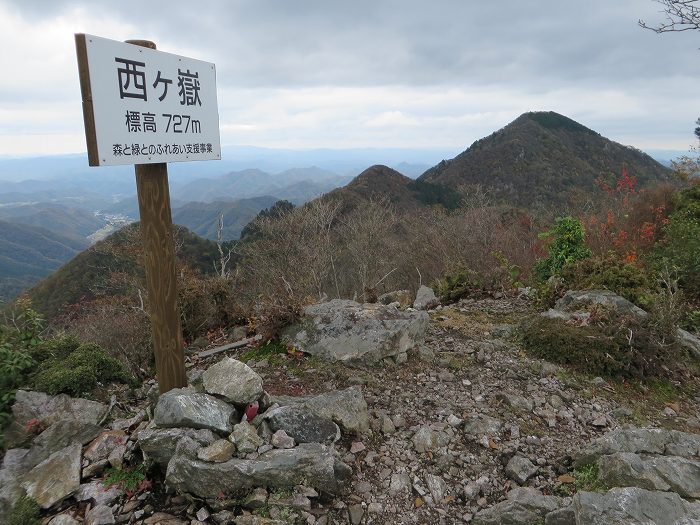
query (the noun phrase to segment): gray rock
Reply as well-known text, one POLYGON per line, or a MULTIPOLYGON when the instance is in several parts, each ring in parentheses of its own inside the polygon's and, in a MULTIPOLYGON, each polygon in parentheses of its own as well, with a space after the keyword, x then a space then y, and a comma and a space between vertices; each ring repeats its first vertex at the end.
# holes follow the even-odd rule
POLYGON ((173 428, 167 429, 151 428, 147 428, 138 432, 138 444, 147 457, 158 463, 161 467, 165 468, 175 452, 177 444, 182 438, 189 438, 194 440, 201 446, 208 446, 218 439, 210 430, 198 430, 186 428, 173 428))
POLYGON ((687 350, 691 355, 697 359, 700 359, 700 338, 699 338, 684 330, 678 327, 676 335, 677 339, 681 346, 687 350))
POLYGON ((25 474, 27 470, 24 465, 24 460, 28 451, 25 449, 10 449, 5 454, 0 472, 0 516, 8 515, 11 509, 19 498, 24 495, 24 491, 20 485, 21 477, 25 474))
POLYGON ((262 377, 245 364, 232 358, 226 357, 206 370, 202 375, 202 382, 204 389, 207 393, 220 395, 236 405, 245 405, 259 399, 263 393, 262 377))
POLYGON ((413 308, 417 310, 426 310, 431 306, 437 303, 437 299, 433 290, 425 285, 421 285, 416 294, 416 297, 413 304, 413 308))
POLYGON ((556 302, 554 309, 561 312, 574 312, 578 310, 586 310, 589 305, 601 305, 611 309, 620 315, 631 316, 641 320, 649 316, 646 312, 629 301, 609 290, 584 290, 582 291, 567 291, 565 295, 556 302))
POLYGON ((291 406, 280 407, 267 412, 265 416, 273 432, 283 430, 294 439, 296 443, 332 443, 340 440, 340 429, 332 420, 319 416, 305 409, 291 406))
POLYGON ((72 398, 64 394, 52 396, 39 392, 20 390, 16 392, 15 399, 12 409, 13 418, 11 423, 5 430, 5 447, 12 448, 27 441, 30 436, 27 425, 30 420, 37 420, 43 427, 48 427, 60 421, 71 420, 76 420, 86 424, 97 424, 106 412, 108 406, 97 402, 79 398, 72 398))
POLYGON ((647 428, 631 428, 627 429, 617 429, 609 432, 592 442, 576 455, 574 464, 576 467, 594 463, 602 455, 608 455, 620 452, 638 453, 679 456, 689 458, 700 458, 700 435, 665 429, 647 428))
POLYGON ((263 487, 258 487, 253 490, 247 495, 242 504, 244 508, 252 510, 265 506, 267 502, 268 496, 267 490, 263 487))
POLYGON ((337 460, 332 449, 319 444, 303 444, 291 449, 275 449, 259 456, 256 460, 235 459, 222 463, 208 463, 197 460, 186 450, 176 452, 168 466, 166 477, 168 485, 179 491, 205 498, 214 498, 222 491, 231 496, 241 496, 247 493, 254 487, 263 486, 273 488, 291 488, 297 485, 305 485, 333 495, 341 494, 347 490, 352 473, 350 467, 337 460))
POLYGON ((658 456, 640 455, 632 453, 619 453, 611 455, 603 456, 599 459, 599 477, 607 486, 628 487, 637 487, 650 490, 675 492, 685 498, 700 498, 700 461, 674 456, 658 456))
POLYGON ((637 525, 641 524, 690 525, 700 522, 700 504, 687 502, 676 494, 672 493, 650 491, 638 488, 615 488, 605 493, 578 492, 574 497, 574 507, 578 523, 588 525, 637 525))
POLYGON ((437 450, 439 447, 439 435, 429 427, 425 426, 421 426, 413 436, 412 440, 415 450, 420 453, 437 450))
POLYGON ((497 398, 505 402, 509 406, 518 410, 529 412, 533 411, 534 404, 532 400, 522 396, 514 394, 500 393, 497 396, 497 398))
POLYGON ((351 505, 348 509, 350 520, 351 525, 360 525, 361 522, 364 515, 364 507, 360 504, 354 504, 356 505, 351 505))
POLYGON ((473 525, 529 525, 544 521, 546 515, 560 508, 563 504, 562 499, 554 496, 545 496, 535 489, 527 488, 518 488, 509 492, 506 500, 477 513, 473 520, 473 525))
POLYGON ((198 450, 197 454, 197 458, 203 461, 214 462, 224 462, 229 460, 232 458, 235 451, 235 445, 228 440, 220 439, 209 445, 198 450))
POLYGON ((163 428, 184 427, 198 429, 209 429, 224 434, 230 434, 233 428, 232 421, 238 417, 235 408, 221 400, 209 395, 200 393, 193 393, 185 389, 174 389, 160 396, 154 411, 154 421, 157 426, 163 428))
POLYGON ((533 464, 529 459, 515 454, 509 461, 506 466, 505 471, 507 476, 521 485, 525 483, 528 479, 537 473, 538 467, 533 464))
POLYGON ((81 463, 81 444, 74 444, 54 453, 36 466, 23 477, 21 484, 28 496, 32 497, 41 508, 47 509, 75 492, 80 487, 81 463))
POLYGON ((25 466, 30 468, 47 458, 53 453, 75 443, 84 445, 90 442, 98 436, 102 431, 101 427, 93 423, 71 419, 59 421, 51 425, 34 439, 32 443, 32 447, 24 461, 25 466))
POLYGON ((244 421, 234 426, 232 434, 229 437, 230 441, 235 444, 236 449, 240 454, 245 454, 257 451, 258 448, 264 444, 263 439, 258 435, 256 429, 249 423, 244 421))
POLYGON ((479 414, 477 415, 473 415, 466 419, 464 426, 465 433, 475 439, 477 439, 484 435, 493 437, 499 434, 503 425, 501 421, 495 418, 488 416, 479 414))
POLYGON ((115 448, 125 444, 128 440, 127 434, 122 430, 111 430, 103 432, 85 448, 84 457, 90 461, 95 462, 109 458, 112 452, 115 448))
POLYGON ((276 448, 285 449, 290 449, 295 447, 295 441, 292 437, 288 436, 284 430, 278 430, 272 435, 271 442, 272 446, 276 448))
POLYGON ((71 516, 67 514, 60 514, 53 517, 48 525, 80 525, 80 522, 71 516))
POLYGON ((109 525, 115 523, 115 519, 111 509, 105 505, 97 505, 88 511, 85 516, 84 525, 109 525))
POLYGON ((75 499, 80 502, 85 501, 92 500, 95 505, 109 505, 117 499, 123 494, 122 490, 117 486, 106 487, 104 483, 100 480, 80 485, 75 495, 75 499))
POLYGON ((573 506, 562 508, 551 512, 546 515, 544 525, 577 525, 576 520, 575 512, 573 506))
POLYGON ((427 487, 435 503, 438 504, 443 500, 446 495, 447 491, 447 484, 441 477, 430 474, 426 474, 424 477, 427 487))
POLYGON ((273 401, 283 406, 297 406, 305 409, 319 416, 331 419, 340 426, 343 432, 348 433, 360 434, 366 432, 369 428, 369 417, 367 404, 362 394, 361 387, 354 386, 345 389, 328 392, 320 395, 300 397, 282 396, 274 397, 273 401))
POLYGON ((284 339, 307 353, 331 360, 352 363, 371 363, 378 362, 385 358, 405 353, 422 340, 429 318, 426 312, 402 312, 395 308, 376 303, 370 304, 361 304, 348 300, 335 299, 326 303, 317 304, 306 307, 301 322, 285 331, 284 339))
POLYGON ((395 473, 397 474, 392 474, 390 482, 389 490, 389 494, 395 495, 404 492, 409 492, 411 489, 411 481, 409 475, 404 473, 395 473))

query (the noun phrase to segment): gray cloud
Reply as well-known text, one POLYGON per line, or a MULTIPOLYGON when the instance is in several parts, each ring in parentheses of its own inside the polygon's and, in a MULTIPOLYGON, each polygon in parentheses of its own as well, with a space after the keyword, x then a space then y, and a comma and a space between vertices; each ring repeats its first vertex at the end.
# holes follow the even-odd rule
MULTIPOLYGON (((439 115, 456 117, 479 112, 478 102, 469 108, 449 104, 465 104, 465 96, 486 92, 501 96, 483 101, 481 113, 497 114, 490 125, 505 124, 496 120, 529 109, 574 110, 572 117, 592 118, 586 125, 609 126, 601 132, 651 143, 657 128, 665 142, 674 129, 677 143, 700 112, 692 86, 700 85, 700 33, 658 35, 638 28, 637 19, 660 20, 659 5, 649 0, 555 0, 486 2, 471 0, 359 0, 333 3, 326 0, 201 0, 197 2, 124 0, 118 3, 104 0, 62 0, 54 1, 20 0, 0 3, 29 22, 45 23, 80 12, 94 24, 114 24, 115 34, 100 35, 120 39, 136 37, 153 38, 161 49, 216 62, 220 89, 241 97, 242 92, 254 104, 268 103, 284 112, 285 90, 340 92, 344 89, 364 89, 376 96, 376 89, 403 93, 403 98, 379 97, 387 106, 374 108, 367 120, 392 112, 398 123, 397 110, 418 121, 439 115), (436 100, 432 106, 420 102, 423 96, 436 100), (565 106, 547 108, 547 101, 565 106), (567 93, 579 102, 555 94, 567 93), (125 27, 139 34, 122 34, 125 27)), ((345 105, 344 99, 329 102, 295 101, 279 119, 298 122, 300 112, 328 113, 325 104, 345 105)), ((21 90, 11 83, 0 88, 6 101, 18 97, 21 90)), ((31 94, 39 100, 50 97, 36 85, 31 94)), ((222 122, 239 120, 241 107, 235 117, 222 112, 222 122)), ((73 87, 58 96, 73 97, 73 87)), ((222 108, 232 105, 222 99, 222 108)), ((350 128, 359 122, 350 118, 350 128)), ((408 118, 398 128, 409 126, 408 118)))

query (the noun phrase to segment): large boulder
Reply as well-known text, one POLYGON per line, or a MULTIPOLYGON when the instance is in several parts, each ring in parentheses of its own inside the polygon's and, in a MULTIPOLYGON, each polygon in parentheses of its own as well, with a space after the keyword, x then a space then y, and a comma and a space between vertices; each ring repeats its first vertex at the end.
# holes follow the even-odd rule
POLYGON ((268 411, 265 416, 272 431, 284 430, 287 435, 292 437, 296 443, 334 443, 340 439, 340 429, 332 420, 315 414, 307 409, 291 406, 285 406, 268 411))
POLYGON ((599 460, 599 477, 607 486, 626 487, 636 487, 659 491, 672 491, 685 498, 700 498, 700 461, 674 456, 641 455, 632 453, 617 453, 612 455, 602 456, 599 460))
POLYGON ((645 524, 686 525, 700 523, 700 503, 690 503, 682 499, 679 495, 674 493, 651 491, 639 488, 615 488, 605 493, 579 492, 574 496, 574 507, 578 524, 587 525, 636 525, 645 524))
POLYGON ((201 446, 206 446, 210 445, 216 441, 217 437, 211 430, 203 429, 198 430, 189 428, 147 428, 138 432, 137 439, 142 452, 150 459, 154 461, 165 469, 175 452, 178 442, 183 439, 188 438, 193 440, 201 446))
POLYGON ((15 396, 15 401, 12 408, 12 420, 5 432, 5 446, 13 448, 27 442, 31 436, 29 430, 31 424, 46 428, 60 421, 72 420, 87 424, 97 424, 109 407, 99 402, 78 398, 72 398, 63 393, 54 397, 41 392, 18 390, 15 396))
POLYGON ((243 496, 255 487, 285 488, 290 489, 297 485, 303 485, 334 495, 344 493, 349 486, 352 469, 337 459, 332 449, 320 444, 303 444, 291 449, 275 449, 262 454, 255 460, 240 459, 236 458, 222 463, 212 463, 198 460, 196 456, 196 447, 191 447, 183 440, 167 467, 166 481, 169 486, 181 492, 189 493, 202 498, 215 498, 222 492, 231 496, 243 496))
POLYGON ((234 407, 221 400, 209 395, 200 393, 194 393, 186 389, 174 389, 160 396, 154 411, 154 419, 156 426, 163 428, 184 427, 198 429, 209 429, 224 434, 230 434, 233 427, 233 420, 237 418, 237 413, 234 407))
POLYGON ((678 456, 691 459, 700 457, 700 435, 673 430, 650 428, 629 428, 613 430, 593 441, 575 456, 575 467, 596 462, 600 456, 613 454, 621 452, 678 456))
POLYGON ((21 484, 28 496, 34 499, 41 508, 47 509, 77 491, 80 485, 81 471, 81 444, 74 444, 54 453, 23 476, 21 484))
POLYGON ((226 357, 203 372, 202 377, 202 384, 205 391, 210 394, 220 395, 230 402, 239 405, 245 405, 259 399, 263 393, 263 384, 260 375, 243 363, 234 359, 226 357))
POLYGON ((426 310, 433 305, 437 303, 437 299, 433 290, 425 285, 421 285, 416 294, 416 297, 413 304, 413 308, 417 310, 426 310))
POLYGON ((303 317, 300 323, 287 329, 284 334, 285 340, 307 353, 331 360, 351 363, 373 363, 386 358, 403 354, 417 345, 422 339, 430 318, 426 312, 403 312, 392 306, 375 303, 369 304, 362 304, 349 300, 336 299, 331 301, 312 305, 305 308, 303 317))
POLYGON ((271 400, 282 406, 293 406, 305 409, 316 415, 333 420, 346 433, 362 434, 369 429, 369 416, 367 404, 362 394, 360 387, 354 386, 345 389, 333 391, 317 395, 300 397, 284 396, 275 396, 271 400))
POLYGON ((563 499, 555 496, 546 496, 532 488, 517 488, 507 493, 507 499, 476 514, 472 522, 475 525, 528 525, 538 523, 543 523, 547 514, 552 513, 563 507, 563 499))
POLYGON ((609 290, 584 290, 572 291, 570 290, 561 298, 555 304, 554 310, 562 312, 574 313, 578 310, 587 310, 592 305, 599 305, 611 309, 619 315, 632 317, 642 320, 649 316, 647 312, 633 304, 633 303, 609 290))

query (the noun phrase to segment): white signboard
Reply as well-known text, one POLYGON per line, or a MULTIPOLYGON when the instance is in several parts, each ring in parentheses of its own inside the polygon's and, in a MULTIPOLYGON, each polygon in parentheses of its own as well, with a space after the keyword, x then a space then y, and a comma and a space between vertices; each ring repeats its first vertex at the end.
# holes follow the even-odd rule
POLYGON ((90 165, 144 164, 183 161, 221 159, 216 84, 216 72, 214 64, 158 51, 148 48, 89 35, 77 34, 76 38, 89 161, 90 165))

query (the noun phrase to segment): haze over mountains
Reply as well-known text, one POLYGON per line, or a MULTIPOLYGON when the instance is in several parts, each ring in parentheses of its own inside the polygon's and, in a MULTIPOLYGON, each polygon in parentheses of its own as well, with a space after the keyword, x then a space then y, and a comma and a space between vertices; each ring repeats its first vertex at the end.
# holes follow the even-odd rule
MULTIPOLYGON (((448 210, 458 207, 463 196, 479 188, 495 203, 524 208, 564 211, 589 201, 596 190, 596 179, 615 180, 624 164, 643 186, 671 180, 671 171, 642 152, 616 143, 566 117, 552 112, 526 113, 508 125, 479 141, 452 159, 439 161, 442 152, 411 152, 407 150, 365 150, 297 152, 284 151, 277 156, 258 148, 235 148, 232 161, 172 164, 169 168, 174 222, 205 238, 216 239, 220 214, 224 216, 223 241, 237 239, 245 225, 264 209, 283 199, 298 205, 325 194, 327 198, 339 199, 345 207, 352 207, 366 199, 384 196, 399 209, 417 209, 423 206, 441 206, 448 210), (254 168, 225 171, 244 162, 259 162, 254 168), (384 158, 356 169, 357 163, 375 158, 381 154, 384 158), (289 167, 290 162, 308 161, 307 168, 289 167), (264 170, 282 166, 286 168, 277 172, 264 170), (422 163, 431 156, 434 166, 422 163)), ((0 196, 0 219, 17 226, 13 229, 7 226, 8 237, 0 250, 5 267, 0 267, 0 284, 7 285, 1 296, 8 297, 52 271, 89 245, 88 236, 94 242, 139 216, 131 168, 89 169, 81 155, 55 158, 0 160, 0 179, 5 179, 0 196), (38 249, 52 235, 63 249, 44 254, 38 249), (28 264, 32 250, 40 251, 22 275, 22 264, 28 264)))

